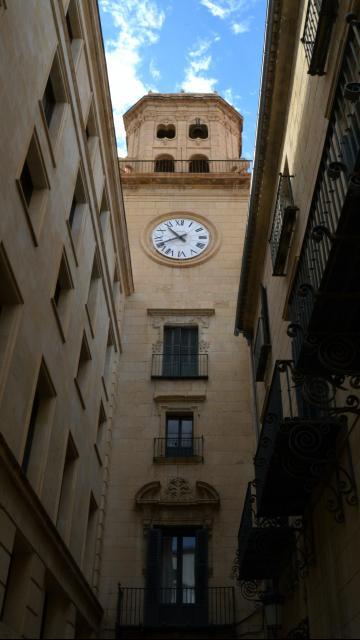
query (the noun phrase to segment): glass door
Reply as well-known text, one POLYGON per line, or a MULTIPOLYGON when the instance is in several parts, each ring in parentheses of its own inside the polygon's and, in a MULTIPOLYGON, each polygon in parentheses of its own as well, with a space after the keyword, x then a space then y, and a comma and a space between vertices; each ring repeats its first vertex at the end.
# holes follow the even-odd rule
POLYGON ((193 418, 190 414, 186 416, 167 416, 166 421, 166 457, 187 457, 193 455, 193 418))

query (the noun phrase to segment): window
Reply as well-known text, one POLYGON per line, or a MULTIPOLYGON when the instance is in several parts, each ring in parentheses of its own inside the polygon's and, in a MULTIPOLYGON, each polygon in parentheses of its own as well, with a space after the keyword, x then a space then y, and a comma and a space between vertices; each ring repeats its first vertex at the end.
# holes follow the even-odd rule
POLYGON ((34 130, 26 156, 18 180, 16 181, 26 217, 35 246, 38 246, 38 239, 44 215, 44 210, 49 188, 49 182, 36 130, 34 130))
POLYGON ((208 616, 207 605, 208 559, 208 538, 206 530, 183 527, 175 528, 151 529, 149 533, 145 611, 146 624, 173 624, 188 619, 191 624, 206 624, 208 616))
POLYGON ((114 332, 111 322, 110 324, 108 334, 104 371, 104 384, 108 393, 110 388, 111 382, 112 369, 114 348, 115 346, 115 339, 114 332))
POLYGON ((94 108, 94 103, 92 102, 89 112, 88 116, 85 130, 90 157, 92 162, 94 158, 99 139, 98 136, 98 132, 94 108))
MULTIPOLYGON (((64 78, 62 69, 61 60, 58 51, 56 51, 52 65, 40 104, 41 112, 49 135, 49 139, 52 143, 56 143, 59 134, 67 100, 64 78)), ((50 143, 50 150, 54 166, 55 162, 54 153, 52 145, 50 143)))
POLYGON ((70 538, 74 501, 76 477, 77 469, 78 453, 71 434, 69 433, 64 463, 61 487, 60 495, 57 518, 57 527, 61 535, 66 542, 68 542, 70 538))
POLYGON ((280 175, 271 234, 269 239, 274 276, 282 276, 286 275, 286 268, 290 245, 298 209, 294 203, 291 184, 291 178, 286 161, 285 166, 285 173, 280 175))
POLYGON ((12 348, 10 337, 14 335, 15 328, 18 323, 16 322, 19 310, 23 300, 10 264, 3 243, 0 242, 0 387, 1 385, 2 377, 7 371, 5 364, 9 355, 8 349, 12 348))
POLYGON ((88 316, 91 331, 93 336, 95 332, 95 327, 98 304, 101 287, 102 279, 101 281, 102 272, 101 265, 100 256, 98 248, 96 248, 94 256, 92 268, 89 288, 88 297, 86 305, 86 309, 88 316))
POLYGON ((19 594, 23 594, 25 589, 29 587, 30 580, 29 569, 29 562, 31 558, 31 549, 24 537, 16 530, 7 577, 3 602, 0 618, 8 627, 18 632, 20 638, 22 634, 22 626, 19 622, 19 594))
POLYGON ((308 2, 303 35, 301 39, 304 46, 306 58, 309 66, 308 71, 309 75, 323 75, 330 43, 333 26, 337 16, 338 2, 335 0, 308 0, 308 2))
POLYGON ((65 333, 68 327, 70 315, 70 295, 74 287, 69 265, 65 251, 63 251, 53 297, 52 300, 52 304, 62 339, 65 343, 65 333))
POLYGON ((175 126, 171 124, 168 125, 160 124, 157 129, 157 138, 162 139, 166 138, 171 139, 175 138, 176 132, 175 126))
POLYGON ((66 25, 67 33, 72 49, 74 54, 74 47, 75 41, 81 39, 82 37, 80 18, 79 17, 77 4, 76 0, 70 0, 67 12, 65 17, 66 21, 66 25))
POLYGON ((102 402, 101 401, 98 420, 98 424, 96 442, 96 446, 99 452, 101 452, 104 443, 104 439, 105 433, 104 433, 107 420, 107 418, 104 407, 102 402))
POLYGON ((69 206, 67 225, 70 235, 71 242, 75 255, 76 263, 77 261, 75 250, 80 238, 81 230, 84 221, 84 217, 87 209, 87 201, 84 184, 81 173, 81 170, 79 170, 71 202, 69 206))
POLYGON ((176 327, 164 327, 164 346, 163 369, 163 375, 171 377, 198 377, 198 327, 176 327))
POLYGON ((169 155, 165 155, 158 157, 155 161, 155 172, 174 172, 175 168, 175 163, 173 158, 169 155))
POLYGON ((206 124, 201 124, 200 118, 196 118, 195 120, 195 124, 191 124, 189 128, 189 137, 192 139, 204 139, 208 138, 208 128, 206 124))
POLYGON ((261 310, 258 322, 256 334, 253 349, 254 371, 256 382, 264 380, 265 373, 269 354, 271 349, 270 333, 268 313, 267 294, 265 287, 261 285, 260 294, 260 300, 261 310))
POLYGON ((89 504, 87 523, 85 547, 83 565, 85 576, 91 584, 93 571, 95 555, 96 533, 97 518, 98 506, 92 492, 91 492, 89 504))
POLYGON ((189 172, 192 173, 208 173, 209 171, 209 160, 204 156, 199 155, 197 156, 193 156, 193 157, 189 162, 189 172))
POLYGON ((26 474, 34 486, 40 481, 41 470, 47 455, 47 446, 49 439, 49 433, 51 420, 53 412, 54 399, 56 394, 45 363, 43 359, 40 370, 36 387, 32 402, 25 443, 21 465, 22 471, 26 474))
POLYGON ((75 380, 75 384, 78 392, 83 409, 85 409, 85 401, 84 399, 86 394, 88 382, 90 367, 91 356, 87 338, 84 331, 83 335, 80 352, 77 372, 75 380))
POLYGON ((168 414, 166 417, 166 447, 165 449, 166 457, 187 457, 192 456, 194 452, 193 443, 193 417, 191 414, 177 415, 168 414))

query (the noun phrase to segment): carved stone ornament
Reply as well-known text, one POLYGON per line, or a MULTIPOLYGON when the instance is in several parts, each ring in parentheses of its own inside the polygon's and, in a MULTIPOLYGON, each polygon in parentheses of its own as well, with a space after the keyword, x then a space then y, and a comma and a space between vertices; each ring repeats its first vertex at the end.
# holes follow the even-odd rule
POLYGON ((159 507, 194 506, 211 505, 216 508, 220 506, 220 496, 214 487, 207 483, 202 481, 197 481, 193 487, 190 484, 186 479, 180 477, 176 477, 170 479, 164 488, 159 481, 154 481, 146 484, 136 493, 135 502, 138 507, 145 507, 151 505, 159 507))

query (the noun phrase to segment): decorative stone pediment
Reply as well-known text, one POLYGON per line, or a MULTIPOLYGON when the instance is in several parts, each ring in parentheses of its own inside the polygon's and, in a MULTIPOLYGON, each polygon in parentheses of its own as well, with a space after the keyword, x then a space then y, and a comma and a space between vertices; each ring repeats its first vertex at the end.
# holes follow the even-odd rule
POLYGON ((169 479, 165 487, 158 481, 154 481, 146 484, 138 491, 135 497, 136 506, 143 507, 151 505, 159 507, 194 506, 199 506, 203 505, 217 507, 220 505, 220 496, 214 487, 207 483, 202 481, 197 481, 193 487, 189 481, 181 477, 175 477, 169 479))

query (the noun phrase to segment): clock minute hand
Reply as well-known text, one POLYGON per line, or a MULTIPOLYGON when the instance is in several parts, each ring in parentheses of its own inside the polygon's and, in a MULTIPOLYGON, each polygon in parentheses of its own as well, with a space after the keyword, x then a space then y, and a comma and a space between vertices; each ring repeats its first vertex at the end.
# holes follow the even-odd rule
POLYGON ((186 234, 180 235, 176 232, 170 227, 168 227, 171 232, 179 239, 180 239, 184 242, 187 242, 184 240, 184 236, 188 234, 186 234))
POLYGON ((187 234, 180 235, 174 234, 178 236, 176 238, 172 238, 162 241, 162 244, 165 244, 166 242, 173 241, 179 238, 180 239, 184 241, 183 239, 187 234))

